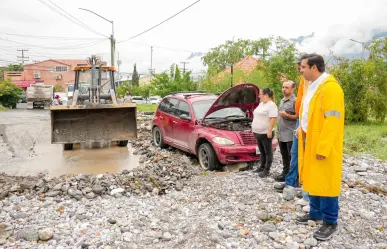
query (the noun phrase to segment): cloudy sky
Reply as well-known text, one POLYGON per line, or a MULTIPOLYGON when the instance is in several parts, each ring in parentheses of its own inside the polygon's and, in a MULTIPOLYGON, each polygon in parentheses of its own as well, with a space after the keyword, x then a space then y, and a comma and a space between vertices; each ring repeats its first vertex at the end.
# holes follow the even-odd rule
MULTIPOLYGON (((125 41, 155 25, 183 9, 198 0, 149 0, 133 1, 113 0, 107 1, 97 0, 67 1, 49 0, 15 0, 9 1, 1 0, 0 17, 0 66, 16 60, 22 54, 16 49, 28 49, 25 55, 29 57, 30 62, 37 60, 68 58, 82 59, 92 54, 99 54, 110 63, 110 44, 107 38, 111 33, 111 23, 78 8, 87 8, 114 22, 115 35, 117 42, 116 61, 118 52, 121 62, 121 72, 132 72, 134 63, 137 63, 139 72, 146 74, 151 66, 151 46, 153 46, 153 67, 157 73, 167 69, 171 64, 186 61, 191 52, 205 52, 229 39, 256 39, 269 36, 281 36, 289 39, 315 32, 315 37, 304 43, 300 50, 307 52, 327 53, 331 50, 336 53, 361 52, 361 45, 350 41, 350 38, 362 41, 369 40, 376 32, 387 31, 387 0, 326 0, 321 2, 302 0, 273 0, 269 1, 255 0, 201 0, 190 8, 158 27, 136 38, 125 41), (83 23, 80 25, 74 17, 83 23)), ((186 65, 187 69, 192 69, 194 73, 199 73, 203 68, 197 59, 186 65)))

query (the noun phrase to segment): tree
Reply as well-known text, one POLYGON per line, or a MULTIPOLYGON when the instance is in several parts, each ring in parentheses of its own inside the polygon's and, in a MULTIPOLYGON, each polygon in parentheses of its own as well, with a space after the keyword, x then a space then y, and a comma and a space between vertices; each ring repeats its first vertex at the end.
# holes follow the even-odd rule
POLYGON ((196 90, 196 86, 192 79, 191 80, 190 71, 183 74, 181 72, 177 65, 171 64, 169 73, 165 72, 158 74, 153 74, 154 77, 151 82, 152 89, 152 93, 157 95, 164 96, 171 92, 180 91, 189 91, 196 90))
POLYGON ((23 92, 22 88, 18 87, 14 84, 12 82, 6 81, 0 81, 0 104, 4 106, 5 107, 12 108, 16 108, 16 106, 20 98, 19 95, 21 95, 23 92))
POLYGON ((132 75, 132 82, 133 86, 139 86, 139 75, 136 68, 136 64, 134 64, 134 67, 132 75))
POLYGON ((54 92, 64 92, 64 88, 63 85, 59 84, 58 82, 54 87, 54 92))
POLYGON ((213 74, 219 73, 231 65, 248 56, 253 55, 261 55, 261 57, 264 61, 269 54, 268 50, 272 43, 272 38, 263 38, 259 40, 248 40, 238 39, 237 41, 231 40, 226 41, 226 43, 211 49, 209 53, 202 57, 203 64, 207 66, 210 73, 213 74))

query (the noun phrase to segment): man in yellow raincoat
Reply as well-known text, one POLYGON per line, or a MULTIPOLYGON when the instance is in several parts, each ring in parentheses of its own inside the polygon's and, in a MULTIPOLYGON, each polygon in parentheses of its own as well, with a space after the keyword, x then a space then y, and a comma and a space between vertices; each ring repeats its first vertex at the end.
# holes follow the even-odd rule
POLYGON ((306 80, 311 82, 300 109, 300 125, 296 132, 299 139, 299 178, 304 190, 309 192, 310 202, 310 212, 306 216, 298 218, 298 223, 307 223, 309 219, 320 223, 323 221, 322 227, 313 234, 315 238, 321 240, 328 240, 338 231, 337 224, 338 213, 339 209, 338 198, 340 194, 342 172, 344 125, 344 96, 342 88, 334 77, 326 73, 324 60, 321 55, 313 54, 309 54, 308 58, 301 61, 301 72, 306 80))

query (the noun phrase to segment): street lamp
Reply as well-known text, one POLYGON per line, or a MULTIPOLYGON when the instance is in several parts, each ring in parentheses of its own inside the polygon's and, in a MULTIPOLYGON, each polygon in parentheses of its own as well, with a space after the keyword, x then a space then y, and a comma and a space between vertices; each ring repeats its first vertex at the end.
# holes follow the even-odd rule
POLYGON ((361 42, 353 39, 350 39, 351 41, 362 44, 362 57, 364 60, 364 52, 365 46, 365 42, 361 42))
POLYGON ((111 45, 111 66, 114 66, 114 59, 115 47, 114 30, 114 25, 113 21, 109 20, 94 12, 90 10, 82 8, 78 8, 81 10, 87 11, 98 16, 99 17, 111 23, 112 27, 112 33, 110 37, 111 45))

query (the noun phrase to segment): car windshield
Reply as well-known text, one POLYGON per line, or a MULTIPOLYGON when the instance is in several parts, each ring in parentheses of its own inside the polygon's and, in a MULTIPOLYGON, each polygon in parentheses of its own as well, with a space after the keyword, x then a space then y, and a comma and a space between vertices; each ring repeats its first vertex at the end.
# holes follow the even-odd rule
MULTIPOLYGON (((244 117, 246 116, 244 112, 239 108, 235 107, 228 107, 230 108, 225 108, 214 112, 207 116, 206 118, 211 118, 215 119, 217 118, 238 117, 244 117)), ((215 99, 210 99, 212 100, 205 100, 194 102, 193 105, 192 104, 196 119, 201 120, 204 116, 208 111, 211 106, 215 101, 215 99)))

